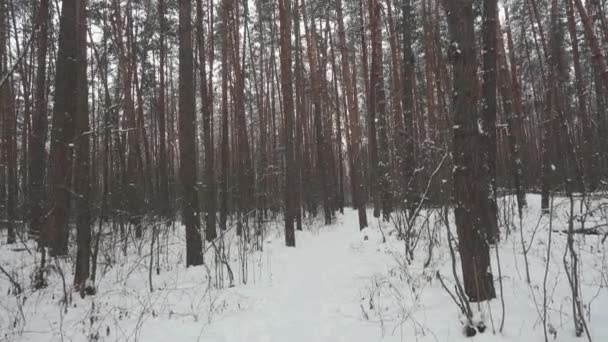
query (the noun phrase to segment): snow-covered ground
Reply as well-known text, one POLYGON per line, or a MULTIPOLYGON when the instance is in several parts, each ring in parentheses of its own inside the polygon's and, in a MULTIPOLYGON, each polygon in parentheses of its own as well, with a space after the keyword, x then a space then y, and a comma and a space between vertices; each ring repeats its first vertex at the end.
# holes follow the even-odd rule
MULTIPOLYGON (((0 263, 26 290, 19 296, 8 294, 12 285, 0 273, 0 341, 158 341, 269 342, 472 341, 543 341, 542 305, 546 288, 547 313, 552 341, 582 341, 585 337, 575 338, 572 320, 571 297, 563 263, 566 235, 560 232, 567 227, 567 207, 565 199, 556 199, 548 277, 543 288, 550 222, 548 214, 541 218, 539 196, 529 195, 530 207, 526 209, 523 225, 524 245, 529 246, 528 259, 531 282, 527 284, 519 224, 512 210, 502 210, 501 219, 503 235, 499 250, 505 306, 503 331, 499 332, 502 315, 496 253, 492 250, 494 278, 499 299, 472 308, 488 327, 484 333, 469 339, 463 335, 462 318, 456 305, 438 281, 437 272, 452 291, 454 282, 445 226, 439 218, 440 210, 426 210, 416 226, 419 236, 412 260, 406 260, 403 240, 398 238, 392 223, 379 224, 370 214, 370 228, 359 232, 356 211, 348 210, 331 227, 312 222, 304 232, 297 232, 297 248, 284 248, 280 222, 269 224, 263 250, 244 254, 236 238, 228 233, 226 247, 236 286, 228 288, 227 273, 223 268, 224 288, 216 287, 218 276, 211 251, 205 255, 209 267, 184 268, 183 227, 170 228, 160 239, 160 275, 153 273, 151 293, 149 279, 150 236, 146 235, 139 243, 132 241, 125 255, 116 241, 107 241, 100 253, 96 295, 82 299, 74 292, 67 307, 61 304, 64 297, 62 273, 68 290, 73 278, 70 260, 51 261, 49 287, 34 292, 30 285, 35 256, 24 250, 23 245, 0 246, 0 263), (510 223, 510 234, 506 236, 504 222, 510 223)), ((586 318, 593 340, 599 342, 608 341, 608 264, 602 235, 579 235, 575 239, 581 262, 581 291, 586 318)), ((608 207, 603 207, 587 220, 587 227, 605 223, 608 207)))

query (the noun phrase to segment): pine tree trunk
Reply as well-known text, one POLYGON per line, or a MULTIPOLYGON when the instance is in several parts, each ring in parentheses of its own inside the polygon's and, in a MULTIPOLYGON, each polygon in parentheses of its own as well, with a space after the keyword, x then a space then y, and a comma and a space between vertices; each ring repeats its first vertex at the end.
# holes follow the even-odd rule
MULTIPOLYGON (((370 128, 372 125, 372 119, 377 130, 378 143, 377 146, 377 152, 378 158, 374 166, 376 173, 374 181, 377 185, 375 195, 381 206, 384 221, 388 221, 392 210, 392 196, 390 192, 389 160, 388 129, 388 123, 386 109, 386 101, 384 89, 383 64, 382 37, 380 6, 378 0, 368 0, 369 7, 370 25, 372 53, 370 81, 371 95, 370 100, 370 128)), ((372 130, 369 135, 376 134, 372 130)))
POLYGON ((159 180, 158 207, 161 217, 169 217, 169 194, 167 150, 166 135, 166 112, 165 95, 166 91, 165 84, 165 68, 166 48, 165 35, 167 30, 166 25, 165 10, 165 0, 158 0, 158 9, 160 26, 159 43, 159 79, 158 102, 158 118, 159 144, 159 158, 158 162, 159 172, 159 180))
MULTIPOLYGON (((498 34, 498 49, 497 54, 499 74, 498 76, 500 87, 499 87, 502 100, 502 105, 508 126, 507 137, 510 149, 511 172, 515 188, 519 214, 522 215, 522 209, 526 206, 525 191, 522 184, 522 162, 520 150, 520 139, 519 135, 521 122, 519 112, 514 114, 513 87, 511 80, 511 74, 508 68, 502 34, 498 34)), ((498 27, 501 24, 497 23, 498 27)))
POLYGON ((445 0, 450 38, 450 56, 453 67, 453 95, 452 110, 454 117, 452 153, 454 157, 453 175, 454 179, 454 212, 459 242, 459 247, 465 291, 470 301, 476 302, 496 298, 492 275, 490 271, 490 263, 487 227, 481 225, 488 196, 487 171, 483 169, 483 157, 479 156, 482 140, 478 131, 475 88, 477 69, 472 3, 470 0, 445 0))
POLYGON ((296 199, 294 198, 295 184, 295 171, 293 147, 293 119, 294 105, 292 83, 291 32, 291 0, 279 0, 280 38, 280 59, 281 81, 281 88, 283 97, 284 131, 285 184, 284 193, 285 209, 285 238, 286 246, 295 246, 295 234, 294 229, 295 209, 296 199))
POLYGON ((214 162, 214 150, 212 132, 212 104, 209 99, 207 85, 206 56, 204 35, 203 20, 202 0, 196 0, 197 12, 197 36, 199 51, 199 59, 201 78, 200 90, 202 103, 203 125, 203 142, 205 154, 205 171, 204 182, 205 186, 204 193, 206 217, 205 218, 205 237, 207 241, 212 241, 217 237, 216 226, 216 210, 214 162))
MULTIPOLYGON (((512 37, 511 24, 509 17, 508 7, 505 7, 505 13, 507 37, 507 43, 509 51, 510 78, 511 92, 511 107, 514 115, 512 124, 509 124, 510 135, 514 138, 512 148, 513 154, 512 158, 515 163, 514 177, 519 177, 519 181, 516 181, 516 187, 519 188, 518 193, 518 205, 522 208, 527 206, 526 195, 525 197, 526 185, 525 176, 523 172, 523 154, 521 150, 525 136, 523 124, 523 115, 521 89, 517 73, 517 63, 513 41, 512 37), (516 161, 519 157, 519 162, 516 161), (517 184, 519 182, 519 187, 517 184)), ((506 55, 504 52, 504 44, 501 44, 501 49, 506 64, 506 55)), ((509 97, 505 93, 502 98, 509 97)), ((506 79, 502 82, 508 82, 506 79)), ((504 75, 505 79, 508 76, 504 75)))
POLYGON ((49 0, 41 0, 38 7, 37 16, 37 29, 36 33, 37 49, 36 61, 37 65, 35 86, 34 105, 30 142, 29 165, 29 183, 30 195, 29 199, 30 203, 29 209, 30 221, 29 232, 31 237, 37 240, 39 243, 44 244, 44 233, 42 229, 43 223, 43 216, 45 196, 44 185, 45 157, 45 147, 47 131, 47 119, 46 76, 47 64, 46 60, 47 52, 48 20, 49 16, 49 0))
POLYGON ((404 147, 405 151, 404 170, 403 172, 404 180, 407 185, 405 190, 407 193, 406 197, 407 205, 411 210, 415 206, 416 198, 414 188, 414 171, 415 167, 414 150, 414 143, 415 139, 414 134, 414 97, 413 95, 415 83, 414 71, 415 72, 412 35, 414 17, 412 11, 411 0, 403 0, 402 9, 402 21, 401 26, 403 41, 402 84, 403 118, 405 135, 404 147))
POLYGON ((179 0, 179 123, 179 149, 180 154, 179 163, 180 179, 182 186, 182 221, 186 230, 186 266, 195 266, 203 263, 202 246, 202 240, 200 234, 200 221, 198 213, 198 196, 197 187, 196 142, 195 138, 196 124, 194 92, 193 71, 192 29, 191 20, 191 0, 179 0))
POLYGON ((78 93, 77 73, 73 71, 78 69, 78 57, 77 44, 78 40, 77 11, 77 0, 63 0, 60 19, 59 38, 56 67, 55 90, 55 100, 52 123, 49 181, 50 190, 49 195, 50 202, 47 234, 50 256, 61 256, 67 254, 68 232, 68 223, 70 211, 70 201, 71 197, 70 188, 72 176, 72 161, 74 134, 74 119, 76 118, 77 104, 76 100, 78 93))
POLYGON ((221 47, 222 51, 221 64, 222 71, 221 80, 222 95, 221 136, 221 152, 220 205, 220 229, 225 230, 227 226, 228 206, 228 187, 229 157, 228 114, 228 56, 228 23, 231 4, 231 0, 222 0, 222 43, 221 47))
MULTIPOLYGON (((231 12, 231 18, 232 27, 230 33, 232 52, 230 55, 234 75, 233 98, 235 121, 235 138, 237 147, 235 165, 238 165, 237 172, 237 183, 238 189, 236 201, 239 216, 246 215, 249 210, 252 199, 253 189, 253 171, 249 140, 247 132, 247 126, 245 108, 245 76, 244 72, 245 65, 240 55, 239 32, 239 11, 238 6, 233 6, 231 12)), ((237 233, 240 235, 242 229, 243 220, 239 219, 237 223, 237 233)))
POLYGON ((486 215, 482 224, 488 229, 487 235, 491 243, 496 242, 500 237, 497 222, 496 181, 496 153, 497 149, 496 138, 496 119, 497 105, 496 101, 497 77, 496 61, 497 25, 497 0, 483 0, 483 7, 482 32, 482 51, 483 67, 482 78, 482 95, 481 104, 482 112, 481 119, 482 139, 481 148, 485 159, 484 166, 488 174, 488 191, 489 195, 487 201, 484 211, 486 215))
POLYGON ((87 23, 86 0, 78 0, 77 9, 78 16, 77 69, 77 115, 75 119, 76 127, 76 155, 74 176, 75 180, 75 207, 77 230, 77 252, 74 285, 83 295, 86 285, 86 281, 89 276, 90 269, 89 265, 91 253, 91 211, 90 198, 91 194, 90 173, 90 136, 88 101, 87 60, 87 23))
POLYGON ((393 17, 391 1, 386 0, 386 9, 389 32, 388 38, 390 46, 391 66, 391 105, 393 114, 392 119, 392 124, 394 127, 394 148, 395 152, 394 161, 392 165, 393 173, 396 179, 391 179, 389 184, 391 191, 394 195, 396 204, 405 203, 407 196, 408 179, 405 175, 407 162, 407 150, 406 146, 407 134, 403 119, 403 110, 401 100, 403 93, 401 89, 402 84, 401 77, 400 54, 399 47, 397 43, 397 34, 395 24, 393 17))
MULTIPOLYGON (((2 182, 1 194, 2 198, 0 205, 4 210, 6 215, 7 229, 7 243, 12 244, 16 242, 15 224, 16 204, 16 176, 15 172, 16 168, 16 152, 14 144, 16 138, 15 115, 13 100, 15 97, 12 88, 11 82, 7 81, 0 85, 0 121, 2 126, 0 132, 0 159, 3 171, 1 182, 2 182)), ((4 1, 0 1, 0 74, 5 76, 8 72, 9 53, 6 49, 10 49, 10 43, 9 39, 10 35, 8 20, 9 11, 8 4, 4 1)))

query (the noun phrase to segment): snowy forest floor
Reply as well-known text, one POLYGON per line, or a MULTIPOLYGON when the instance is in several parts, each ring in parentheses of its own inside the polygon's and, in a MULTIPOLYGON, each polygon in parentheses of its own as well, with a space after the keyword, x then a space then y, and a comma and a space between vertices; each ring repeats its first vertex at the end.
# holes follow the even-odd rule
MULTIPOLYGON (((153 258, 152 292, 149 281, 151 228, 141 240, 130 239, 125 250, 120 241, 104 240, 100 249, 96 295, 81 299, 78 293, 71 293, 68 306, 63 304, 73 278, 72 261, 50 260, 49 287, 35 291, 31 288, 33 270, 38 260, 32 243, 0 246, 0 264, 25 290, 18 296, 11 294, 13 285, 0 273, 0 341, 138 341, 287 342, 454 341, 543 341, 543 302, 546 295, 550 341, 585 341, 586 337, 575 338, 572 316, 571 294, 563 263, 569 206, 566 198, 555 198, 553 216, 540 216, 540 196, 528 195, 529 206, 525 211, 521 231, 512 197, 500 198, 502 241, 498 244, 505 304, 504 329, 498 332, 502 316, 498 267, 495 250, 491 252, 498 299, 472 307, 489 328, 483 333, 467 339, 463 334, 462 317, 456 305, 437 278, 437 272, 451 291, 455 286, 447 240, 447 229, 440 209, 424 210, 415 227, 412 258, 406 258, 404 240, 399 238, 393 223, 381 223, 369 215, 370 227, 359 232, 356 211, 347 210, 329 227, 316 221, 308 222, 303 232, 297 232, 297 248, 284 247, 281 221, 269 222, 262 252, 240 242, 232 231, 226 234, 226 250, 234 277, 234 287, 229 287, 226 268, 215 264, 212 252, 205 254, 207 266, 184 268, 185 246, 183 227, 167 228, 153 254, 160 267, 160 274, 156 275, 156 262, 153 258), (553 229, 548 274, 544 287, 550 224, 553 229), (521 236, 527 252, 531 283, 527 283, 521 236)), ((576 249, 581 259, 580 274, 583 305, 593 341, 608 342, 608 263, 603 235, 575 234, 576 249)), ((607 224, 608 201, 596 200, 589 206, 595 215, 587 217, 586 227, 607 224)), ((450 222, 453 236, 456 227, 450 222)), ((459 259, 455 267, 460 274, 459 259)))

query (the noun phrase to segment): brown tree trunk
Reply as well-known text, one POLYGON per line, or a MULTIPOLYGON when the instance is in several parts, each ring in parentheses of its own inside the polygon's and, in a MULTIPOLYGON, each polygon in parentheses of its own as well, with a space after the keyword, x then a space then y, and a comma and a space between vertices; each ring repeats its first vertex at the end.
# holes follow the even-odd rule
POLYGON ((191 0, 179 0, 179 127, 179 146, 180 158, 179 171, 182 188, 182 221, 186 230, 186 266, 195 266, 203 263, 202 244, 200 233, 200 222, 198 212, 198 204, 196 152, 196 142, 195 138, 196 124, 194 91, 193 70, 192 30, 191 19, 191 0))
MULTIPOLYGON (((520 150, 520 139, 519 135, 521 122, 519 112, 514 113, 513 88, 511 81, 511 75, 509 71, 506 59, 506 55, 503 38, 499 32, 497 46, 498 46, 497 57, 498 63, 497 67, 499 71, 498 77, 500 85, 499 87, 502 100, 502 106, 507 122, 508 127, 507 136, 508 141, 511 152, 510 158, 512 171, 511 169, 518 206, 518 211, 521 217, 522 210, 526 205, 525 193, 522 182, 522 162, 520 150)), ((497 23, 498 28, 501 23, 497 23)))
POLYGON ((296 186, 296 193, 295 197, 296 201, 295 207, 296 225, 297 230, 302 230, 302 209, 304 185, 305 184, 304 175, 304 155, 305 151, 304 142, 304 133, 307 127, 305 121, 306 111, 306 107, 304 92, 305 92, 303 78, 301 39, 300 30, 300 25, 299 4, 298 0, 295 0, 294 22, 295 48, 295 95, 296 99, 295 110, 296 121, 297 125, 294 127, 295 133, 295 150, 296 186))
POLYGON ((77 73, 73 71, 78 69, 78 53, 77 44, 78 40, 77 11, 77 0, 63 0, 60 19, 59 40, 56 67, 55 90, 55 102, 52 121, 49 184, 50 188, 49 194, 50 202, 48 224, 48 236, 49 252, 51 256, 67 255, 68 231, 68 224, 70 208, 72 169, 71 171, 73 149, 71 145, 74 139, 74 119, 76 118, 77 104, 76 100, 78 93, 77 73))
POLYGON ((280 53, 281 87, 283 98, 284 132, 285 183, 284 193, 285 209, 285 238, 286 246, 295 247, 295 235, 294 228, 295 208, 296 199, 294 198, 295 184, 295 171, 293 147, 293 119, 294 105, 292 83, 291 32, 291 0, 279 0, 280 40, 280 53))
MULTIPOLYGON (((344 203, 345 199, 344 190, 344 161, 342 143, 342 99, 343 99, 338 91, 338 74, 336 62, 336 53, 332 35, 328 34, 329 38, 329 46, 331 50, 331 67, 333 91, 332 95, 334 104, 335 118, 335 132, 337 156, 336 160, 337 178, 337 184, 335 184, 336 191, 335 196, 335 203, 341 214, 344 214, 344 203)), ((328 32, 330 27, 329 22, 329 18, 326 18, 326 27, 328 32)))
MULTIPOLYGON (((132 53, 132 66, 134 74, 137 108, 136 123, 138 132, 140 133, 141 139, 140 143, 143 147, 143 157, 140 153, 139 159, 139 163, 142 167, 139 174, 144 177, 140 183, 143 187, 142 196, 142 200, 145 204, 150 203, 150 200, 154 198, 154 193, 153 182, 154 178, 152 170, 152 165, 149 141, 145 123, 144 112, 144 104, 143 93, 145 84, 143 78, 143 70, 145 62, 142 60, 142 74, 141 79, 138 75, 138 68, 137 53, 132 53)), ((132 38, 131 46, 133 51, 136 51, 137 47, 135 40, 132 38)), ((145 49, 142 54, 147 56, 147 52, 145 49)), ((137 36, 137 32, 135 32, 135 36, 137 36)))
POLYGON ((221 79, 222 97, 221 134, 221 153, 220 204, 220 228, 224 231, 227 227, 228 205, 228 189, 229 157, 228 114, 228 55, 228 23, 231 5, 231 0, 222 0, 222 25, 221 29, 222 35, 222 43, 221 47, 222 51, 221 64, 222 72, 221 79))
POLYGON ((403 41, 402 84, 403 117, 405 136, 404 146, 405 152, 404 169, 403 173, 404 179, 407 185, 405 191, 407 192, 406 199, 408 208, 414 208, 416 198, 414 188, 414 171, 415 167, 414 152, 414 98, 413 94, 415 85, 415 79, 414 72, 415 72, 412 35, 414 17, 412 11, 411 0, 403 0, 402 7, 402 21, 401 26, 403 41))
MULTIPOLYGON (((16 138, 15 121, 15 111, 13 107, 14 94, 10 80, 6 80, 0 86, 0 125, 2 125, 0 132, 0 161, 2 164, 2 176, 0 180, 2 184, 0 190, 1 201, 0 204, 5 210, 7 225, 7 243, 12 244, 16 242, 15 225, 16 203, 16 199, 15 195, 16 187, 15 171, 16 167, 16 150, 14 150, 14 143, 16 138)), ((3 77, 9 73, 8 67, 9 55, 7 49, 10 49, 8 17, 9 13, 9 8, 6 2, 3 0, 0 3, 0 73, 3 77)))
POLYGON ((377 197, 379 196, 382 209, 383 219, 388 222, 392 208, 392 195, 390 190, 389 161, 388 122, 388 116, 386 112, 386 98, 384 88, 383 61, 381 15, 381 8, 378 0, 369 0, 369 8, 372 58, 371 63, 370 85, 372 97, 371 106, 372 110, 377 121, 378 151, 377 171, 376 180, 378 187, 377 197))
MULTIPOLYGON (((237 181, 238 189, 236 201, 240 217, 248 213, 253 197, 253 171, 249 140, 247 130, 247 126, 245 108, 245 76, 244 71, 245 65, 240 55, 239 32, 239 7, 233 5, 231 12, 232 22, 232 28, 230 32, 232 50, 231 57, 231 63, 234 76, 234 94, 233 98, 235 122, 235 136, 237 143, 237 160, 235 164, 238 165, 237 172, 237 181)), ((241 234, 243 220, 239 219, 237 223, 237 233, 241 234)), ((244 48, 243 50, 243 59, 244 57, 244 48)))
POLYGON ((500 237, 497 222, 496 181, 496 154, 497 150, 496 137, 496 117, 497 105, 496 101, 497 77, 496 61, 497 25, 497 0, 483 0, 483 7, 482 32, 482 58, 483 62, 482 71, 482 94, 481 103, 482 113, 481 117, 482 141, 480 147, 485 158, 484 167, 488 173, 488 191, 489 195, 486 202, 486 208, 482 210, 487 216, 482 223, 488 230, 487 234, 490 242, 495 243, 500 237))
MULTIPOLYGON (((518 205, 522 208, 527 206, 527 202, 525 194, 526 188, 526 183, 525 176, 523 172, 523 154, 521 150, 525 136, 523 124, 523 114, 521 88, 517 72, 517 63, 512 36, 511 23, 507 6, 504 6, 505 12, 507 39, 507 43, 509 51, 510 79, 511 91, 512 95, 510 104, 513 112, 513 122, 509 125, 510 133, 514 139, 512 148, 513 154, 512 158, 515 163, 515 176, 519 175, 519 182, 521 188, 518 193, 518 205), (521 159, 517 163, 517 158, 521 159)), ((501 44, 501 49, 506 64, 506 55, 504 52, 504 44, 501 44)), ((505 93, 502 97, 507 97, 505 93)), ((507 80, 502 81, 507 83, 507 80)), ((516 185, 517 188, 517 180, 516 185)))
POLYGON ((205 41, 204 38, 202 0, 197 0, 196 4, 197 8, 197 34, 199 53, 199 59, 201 78, 200 90, 202 103, 203 125, 203 142, 205 154, 205 160, 204 193, 206 217, 205 218, 205 237, 207 241, 212 241, 217 237, 216 226, 216 198, 214 164, 214 150, 212 132, 212 103, 210 103, 207 81, 205 41))
POLYGON ((165 68, 166 48, 165 35, 167 31, 165 13, 165 0, 158 0, 158 10, 160 26, 159 43, 159 79, 158 102, 158 120, 159 142, 159 158, 158 162, 159 172, 159 181, 158 206, 161 217, 169 217, 169 196, 168 169, 166 138, 166 112, 165 95, 166 91, 165 86, 165 68))
MULTIPOLYGON (((363 61, 363 74, 365 82, 367 111, 368 141, 368 176, 369 190, 373 203, 373 216, 377 218, 380 217, 381 204, 380 191, 377 184, 379 172, 378 167, 379 159, 378 154, 377 123, 375 105, 376 89, 374 83, 376 76, 372 67, 371 72, 368 72, 368 59, 367 54, 368 48, 366 40, 366 35, 365 26, 361 26, 361 46, 363 61)), ((362 23, 364 20, 364 11, 363 0, 360 0, 360 13, 362 23)), ((373 19, 370 14, 370 21, 373 19)))
POLYGON ((450 37, 450 56, 453 67, 453 95, 452 110, 454 117, 452 154, 454 159, 453 173, 454 181, 455 218, 459 242, 459 247, 465 291, 470 301, 476 302, 496 298, 492 274, 490 273, 489 240, 487 227, 481 225, 488 196, 487 171, 483 169, 483 157, 479 156, 481 140, 477 125, 477 98, 475 90, 477 67, 474 39, 475 35, 474 29, 472 0, 445 0, 450 37))
POLYGON ((76 154, 74 175, 75 181, 75 206, 77 230, 77 252, 74 284, 75 288, 81 291, 81 295, 85 294, 86 281, 89 277, 91 249, 91 210, 90 199, 91 195, 90 172, 90 136, 88 101, 87 58, 87 23, 86 0, 78 0, 77 8, 78 24, 77 71, 77 109, 75 121, 76 125, 76 154))
POLYGON ((34 101, 34 107, 32 119, 32 127, 30 139, 29 168, 29 183, 30 195, 29 199, 30 203, 29 209, 30 221, 29 231, 32 238, 36 239, 39 243, 44 244, 44 234, 42 230, 43 222, 44 200, 45 196, 44 185, 45 155, 45 148, 47 129, 46 66, 49 11, 49 0, 41 0, 38 7, 37 16, 37 29, 36 33, 37 49, 36 61, 37 65, 34 101))
POLYGON ((408 180, 405 175, 407 159, 407 150, 406 145, 407 134, 403 119, 404 118, 401 100, 403 93, 401 90, 402 83, 401 78, 400 53, 397 43, 397 34, 393 17, 392 6, 390 0, 386 0, 386 11, 387 15, 391 62, 391 106, 393 114, 392 119, 392 126, 394 126, 394 148, 395 152, 394 161, 391 166, 394 171, 393 173, 396 179, 389 179, 389 185, 392 193, 395 198, 395 204, 405 203, 407 196, 407 187, 408 180))

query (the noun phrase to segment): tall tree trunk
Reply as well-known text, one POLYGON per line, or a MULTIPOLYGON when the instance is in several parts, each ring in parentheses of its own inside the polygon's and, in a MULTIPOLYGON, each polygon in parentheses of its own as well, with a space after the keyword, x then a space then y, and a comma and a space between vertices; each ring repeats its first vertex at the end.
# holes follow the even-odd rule
MULTIPOLYGON (((518 211, 521 217, 522 210, 526 205, 525 192, 522 182, 522 163, 520 149, 520 139, 519 135, 521 122, 519 112, 514 113, 513 88, 511 81, 511 75, 509 71, 506 59, 506 54, 502 34, 498 33, 497 67, 499 71, 498 77, 500 85, 500 92, 502 100, 502 106, 507 122, 508 127, 507 136, 511 154, 510 158, 511 164, 511 171, 515 188, 518 207, 518 211)), ((499 22, 496 26, 500 26, 499 22)))
MULTIPOLYGON (((383 219, 388 221, 392 208, 392 201, 389 180, 389 166, 388 123, 386 109, 386 103, 384 87, 383 66, 382 36, 381 19, 381 10, 379 0, 369 0, 368 3, 369 8, 370 24, 372 55, 370 81, 370 127, 377 122, 377 129, 378 143, 377 150, 378 158, 375 165, 371 165, 376 169, 376 177, 373 181, 377 183, 377 187, 375 195, 382 208, 383 219)), ((376 133, 370 130, 370 135, 375 135, 376 133)))
POLYGON ((401 26, 403 41, 402 84, 403 117, 405 133, 406 135, 404 143, 405 155, 403 176, 407 185, 406 189, 407 193, 406 198, 408 207, 414 208, 416 200, 414 188, 414 171, 415 167, 414 152, 414 142, 415 140, 413 127, 414 125, 414 98, 413 94, 415 85, 415 72, 412 35, 414 17, 412 11, 411 0, 402 0, 402 21, 401 26))
POLYGON ((481 147, 485 159, 484 166, 488 173, 488 188, 489 195, 486 202, 486 207, 483 211, 487 216, 482 224, 488 229, 488 237, 490 242, 494 242, 499 239, 500 235, 498 228, 497 221, 496 184, 496 154, 497 150, 496 137, 496 117, 497 105, 496 101, 497 77, 496 61, 497 27, 497 0, 483 0, 483 7, 482 32, 482 57, 483 61, 482 84, 482 96, 481 103, 482 113, 481 118, 482 138, 481 147))
MULTIPOLYGON (((2 164, 3 173, 0 182, 2 182, 1 195, 3 200, 0 204, 5 209, 7 224, 7 243, 11 244, 16 242, 15 226, 16 204, 16 173, 16 152, 14 144, 16 138, 15 115, 13 100, 15 97, 10 80, 6 80, 0 87, 0 123, 3 127, 0 131, 0 161, 2 164)), ((10 32, 8 23, 9 8, 6 2, 3 0, 0 3, 0 74, 4 76, 9 74, 8 65, 10 44, 9 37, 10 32)))
POLYGON ((296 99, 295 110, 296 122, 295 129, 295 147, 294 151, 295 155, 296 181, 296 193, 295 197, 296 201, 295 207, 296 225, 297 230, 302 230, 302 216, 303 188, 305 183, 304 176, 304 156, 305 151, 304 142, 304 132, 306 129, 305 118, 306 114, 303 76, 300 25, 299 4, 298 0, 295 0, 294 26, 295 42, 295 68, 296 72, 295 79, 295 95, 296 99))
POLYGON ((328 32, 329 40, 329 46, 331 50, 331 67, 333 91, 334 109, 335 113, 336 141, 337 158, 336 162, 337 174, 337 180, 335 198, 336 207, 338 208, 341 214, 344 214, 344 202, 345 198, 344 193, 344 161, 342 143, 342 98, 338 91, 338 73, 336 63, 336 53, 332 35, 329 32, 330 25, 329 24, 329 18, 326 18, 326 31, 328 32))
POLYGON ((293 119, 294 105, 292 83, 291 32, 291 0, 279 0, 280 38, 280 53, 281 87, 283 98, 284 132, 285 183, 284 193, 285 209, 285 241, 287 246, 295 246, 295 239, 294 224, 296 199, 294 198, 295 184, 295 171, 293 147, 293 119))
POLYGON ((78 40, 77 11, 77 0, 62 0, 59 34, 59 42, 57 54, 55 85, 55 102, 52 123, 49 182, 50 188, 50 212, 48 220, 48 236, 49 252, 51 256, 67 255, 68 231, 68 224, 70 209, 72 169, 72 143, 74 139, 74 121, 76 117, 77 105, 78 91, 77 74, 74 70, 78 70, 78 53, 77 44, 78 40))
POLYGON ((228 55, 228 23, 231 5, 231 0, 222 0, 222 28, 221 63, 222 73, 221 77, 222 99, 221 106, 222 110, 221 121, 221 153, 220 204, 220 229, 225 230, 227 226, 228 206, 228 189, 229 157, 228 114, 228 55))
POLYGON ((202 247, 202 240, 200 234, 200 222, 198 212, 198 206, 196 151, 196 141, 195 137, 196 125, 193 72, 193 59, 191 13, 191 0, 179 0, 179 132, 179 145, 180 159, 179 170, 182 187, 182 221, 186 230, 186 266, 193 266, 199 265, 203 263, 202 247))
POLYGON ((205 46, 203 20, 202 0, 196 0, 197 12, 197 35, 199 51, 199 59, 201 78, 200 88, 202 105, 203 123, 203 142, 205 154, 205 160, 204 193, 206 217, 205 218, 205 237, 207 241, 212 241, 217 237, 216 226, 216 210, 214 162, 214 150, 212 132, 212 103, 210 103, 208 87, 207 86, 206 56, 205 46))
MULTIPOLYGON (((362 25, 361 32, 361 46, 363 57, 363 74, 365 80, 366 90, 367 117, 368 135, 368 166, 369 192, 372 198, 373 204, 373 216, 377 218, 380 217, 381 204, 380 191, 378 184, 378 176, 380 172, 378 168, 379 161, 378 150, 376 107, 376 95, 375 79, 377 75, 372 67, 368 77, 367 53, 368 49, 366 41, 366 33, 362 25)), ((360 0, 360 10, 361 20, 364 21, 363 8, 363 0, 360 0)), ((370 14, 370 22, 373 17, 370 14)), ((375 25, 379 27, 379 22, 375 25)), ((371 21, 370 26, 371 29, 371 21)))
POLYGON ((459 247, 465 291, 470 301, 476 302, 495 298, 495 293, 492 274, 490 272, 490 263, 487 227, 481 225, 488 196, 487 171, 483 169, 483 157, 479 156, 481 140, 477 125, 477 97, 475 91, 477 61, 474 40, 475 34, 474 29, 472 0, 445 0, 450 37, 450 57, 453 67, 453 95, 452 110, 454 117, 452 154, 454 159, 453 173, 454 181, 455 218, 459 242, 459 247))
MULTIPOLYGON (((236 201, 238 206, 239 216, 247 213, 251 205, 253 190, 253 172, 252 161, 248 136, 245 108, 245 65, 240 55, 239 32, 239 11, 238 6, 231 7, 232 27, 230 33, 232 50, 231 57, 231 63, 234 74, 234 93, 233 100, 234 104, 235 126, 235 133, 234 137, 237 141, 237 181, 238 189, 236 201)), ((239 219, 237 223, 237 233, 241 234, 243 220, 239 219)), ((243 59, 246 51, 243 48, 243 59)), ((249 20, 245 16, 244 21, 249 20)), ((244 14, 248 14, 247 9, 244 14)))
MULTIPOLYGON (((364 0, 359 0, 358 6, 359 12, 359 34, 361 49, 361 64, 362 76, 365 93, 365 105, 367 133, 368 144, 367 145, 367 173, 365 178, 367 186, 365 196, 366 200, 370 196, 374 208, 373 217, 380 217, 380 204, 375 195, 377 188, 374 183, 376 180, 376 167, 378 159, 376 127, 375 117, 372 121, 370 116, 371 110, 371 91, 369 69, 368 46, 367 41, 364 8, 364 0)), ((356 84, 356 72, 353 72, 353 84, 356 84)))
MULTIPOLYGON (((514 138, 512 148, 512 158, 515 164, 514 177, 519 177, 519 187, 516 180, 516 187, 521 188, 518 191, 518 205, 522 208, 527 206, 525 193, 526 189, 526 181, 523 172, 523 157, 521 151, 521 147, 524 140, 523 115, 521 88, 519 82, 517 71, 517 63, 513 41, 512 37, 511 24, 508 7, 504 6, 505 12, 507 39, 507 43, 509 52, 510 78, 511 91, 512 95, 510 104, 513 112, 513 122, 509 126, 511 136, 514 138), (519 157, 519 163, 517 160, 519 157)), ((506 55, 504 52, 504 44, 500 44, 501 50, 506 63, 506 55)), ((503 98, 508 97, 504 93, 503 98)), ((506 78, 503 82, 507 82, 506 78)))
POLYGON ((42 230, 43 222, 44 200, 45 196, 44 185, 45 155, 45 147, 47 131, 47 101, 46 94, 47 86, 46 79, 47 61, 46 63, 49 11, 49 0, 41 0, 38 7, 37 16, 37 32, 36 30, 37 50, 36 61, 37 65, 32 126, 30 141, 29 166, 29 172, 30 204, 29 208, 30 222, 29 231, 32 238, 36 239, 39 243, 44 244, 44 233, 42 230))
POLYGON ((159 79, 158 102, 158 119, 159 141, 159 158, 158 162, 159 172, 159 188, 158 199, 159 211, 162 217, 169 217, 169 196, 168 169, 166 138, 166 112, 165 95, 166 91, 165 84, 166 45, 165 36, 167 30, 165 14, 166 10, 165 0, 158 0, 158 10, 160 26, 159 43, 159 79))
POLYGON ((393 166, 391 165, 396 179, 390 179, 389 185, 392 193, 395 198, 395 203, 399 205, 405 202, 407 194, 407 179, 405 175, 407 159, 407 149, 405 143, 407 138, 407 134, 403 119, 404 118, 401 100, 402 93, 401 88, 402 84, 401 80, 400 53, 399 47, 397 44, 397 33, 393 16, 391 0, 386 0, 386 9, 388 25, 388 35, 390 47, 391 65, 391 105, 393 114, 392 119, 392 124, 394 127, 394 145, 395 153, 393 166))
POLYGON ((86 281, 89 276, 90 269, 89 265, 91 253, 91 211, 90 198, 91 194, 90 173, 90 136, 88 101, 87 58, 87 23, 86 0, 78 0, 77 7, 78 32, 77 51, 77 109, 75 121, 76 125, 76 155, 74 176, 75 180, 75 206, 77 230, 77 253, 74 286, 81 291, 81 295, 85 294, 86 281))

